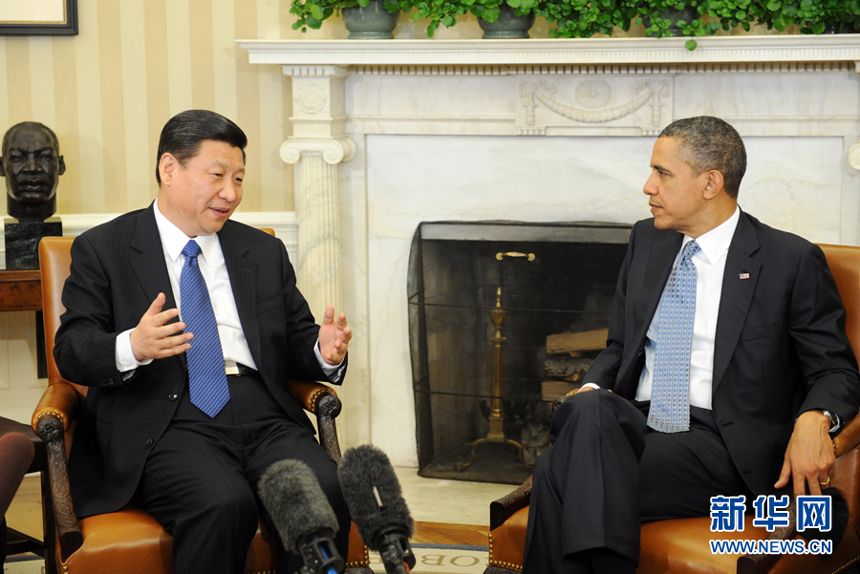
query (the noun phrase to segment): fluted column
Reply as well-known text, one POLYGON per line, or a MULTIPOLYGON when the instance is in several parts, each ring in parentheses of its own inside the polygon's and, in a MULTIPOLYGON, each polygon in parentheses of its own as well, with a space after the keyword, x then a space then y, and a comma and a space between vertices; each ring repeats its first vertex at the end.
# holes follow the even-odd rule
POLYGON ((355 145, 344 133, 343 80, 347 70, 337 66, 283 66, 283 73, 292 77, 293 113, 291 119, 294 135, 282 144, 279 154, 286 163, 297 164, 296 209, 298 228, 298 255, 295 263, 299 287, 306 298, 314 314, 320 322, 326 305, 333 304, 338 312, 342 310, 341 281, 341 255, 338 180, 338 164, 355 156, 355 145))

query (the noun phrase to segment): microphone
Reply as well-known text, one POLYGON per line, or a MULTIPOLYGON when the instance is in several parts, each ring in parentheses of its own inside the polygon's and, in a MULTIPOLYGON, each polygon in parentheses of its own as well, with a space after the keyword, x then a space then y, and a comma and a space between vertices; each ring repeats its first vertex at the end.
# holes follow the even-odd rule
POLYGON ((343 495, 359 533, 369 549, 379 551, 387 574, 407 574, 416 561, 408 541, 413 532, 414 523, 404 499, 398 479, 386 454, 379 449, 369 444, 345 451, 338 469, 338 475, 343 495))
POLYGON ((259 483, 258 490, 264 506, 270 515, 287 550, 300 554, 305 562, 300 574, 341 574, 346 564, 334 545, 333 538, 338 529, 337 518, 311 469, 302 461, 288 459, 276 462, 266 470, 259 483))
POLYGON ((33 459, 35 450, 32 440, 22 433, 16 432, 10 432, 0 437, 0 518, 5 514, 33 459))

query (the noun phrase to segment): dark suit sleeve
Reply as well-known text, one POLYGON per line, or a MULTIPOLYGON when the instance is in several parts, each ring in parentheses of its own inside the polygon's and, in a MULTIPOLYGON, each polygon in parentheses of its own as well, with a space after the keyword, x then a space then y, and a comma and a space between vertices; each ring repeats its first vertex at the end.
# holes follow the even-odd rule
POLYGON ((122 376, 116 368, 115 349, 117 332, 115 328, 110 283, 97 251, 87 236, 81 236, 74 241, 71 251, 72 259, 70 275, 63 288, 62 301, 66 309, 55 339, 54 355, 61 376, 78 384, 89 386, 111 386, 124 384, 122 376))
POLYGON ((818 246, 810 244, 799 260, 797 276, 791 296, 791 310, 789 320, 789 333, 799 359, 808 390, 798 414, 812 409, 825 409, 837 413, 842 421, 848 421, 857 414, 860 401, 860 377, 858 373, 856 360, 845 332, 845 312, 824 255, 818 246))
POLYGON ((636 226, 634 226, 629 239, 627 252, 620 271, 616 288, 607 340, 607 347, 596 357, 583 380, 587 383, 593 383, 603 388, 614 389, 617 374, 621 364, 624 352, 626 305, 628 280, 635 247, 635 236, 636 226))

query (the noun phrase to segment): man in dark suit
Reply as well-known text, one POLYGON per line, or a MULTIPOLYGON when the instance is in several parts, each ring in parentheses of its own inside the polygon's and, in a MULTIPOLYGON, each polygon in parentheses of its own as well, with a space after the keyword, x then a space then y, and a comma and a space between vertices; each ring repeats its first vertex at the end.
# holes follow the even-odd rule
POLYGON ((709 515, 711 496, 772 494, 791 485, 795 494, 837 494, 827 487, 835 471, 831 437, 857 413, 860 391, 857 363, 844 332, 844 310, 821 249, 797 236, 768 227, 739 209, 736 198, 746 165, 745 146, 736 131, 724 121, 710 116, 674 121, 657 138, 651 160, 652 173, 644 188, 654 218, 635 224, 618 281, 606 348, 595 360, 584 380, 588 383, 553 414, 552 447, 536 462, 524 567, 525 574, 583 573, 633 573, 638 562, 640 521, 709 515))
MULTIPOLYGON (((212 112, 191 110, 169 119, 161 134, 157 163, 158 197, 148 208, 130 213, 83 233, 73 244, 71 274, 62 293, 66 310, 56 337, 55 355, 62 377, 90 388, 78 424, 69 462, 71 489, 79 517, 115 511, 132 501, 141 505, 173 535, 174 572, 241 573, 260 513, 272 524, 258 503, 257 484, 264 470, 285 457, 304 461, 313 469, 339 520, 338 549, 346 557, 350 520, 336 479, 336 466, 315 439, 311 422, 283 387, 290 377, 341 383, 346 366, 345 358, 351 333, 343 313, 335 320, 333 307, 327 307, 322 327, 317 325, 300 291, 282 241, 229 219, 241 200, 247 137, 232 121, 212 112)), ((301 563, 299 557, 281 551, 280 570, 294 572, 301 563)))

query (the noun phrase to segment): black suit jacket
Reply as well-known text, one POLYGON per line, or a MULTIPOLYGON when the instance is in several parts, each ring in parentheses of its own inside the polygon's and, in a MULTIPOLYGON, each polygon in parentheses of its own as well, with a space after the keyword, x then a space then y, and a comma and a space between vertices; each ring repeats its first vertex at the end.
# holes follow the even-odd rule
MULTIPOLYGON (((125 505, 135 492, 147 454, 170 423, 188 380, 185 355, 154 361, 137 369, 126 381, 115 364, 115 342, 117 334, 135 327, 160 291, 166 294, 165 310, 176 307, 152 206, 127 214, 84 233, 73 243, 71 273, 63 289, 64 314, 56 337, 54 353, 60 373, 69 381, 90 387, 77 426, 69 463, 70 480, 77 513, 83 516, 115 511, 125 505)), ((295 275, 282 242, 261 231, 229 220, 218 234, 244 334, 263 381, 288 418, 311 429, 303 409, 288 394, 284 386, 289 377, 316 380, 327 380, 312 351, 319 330, 305 300, 297 289, 295 275)))
MULTIPOLYGON (((784 454, 796 416, 807 410, 826 409, 838 414, 844 422, 856 416, 860 399, 860 381, 856 360, 844 331, 845 312, 822 250, 802 238, 770 227, 742 212, 728 252, 718 315, 714 355, 712 409, 718 428, 739 472, 755 495, 772 492, 783 463, 784 454)), ((658 230, 651 219, 638 222, 632 230, 626 257, 619 276, 606 349, 595 360, 585 379, 628 398, 634 399, 644 361, 644 341, 683 238, 679 232, 658 230)))

